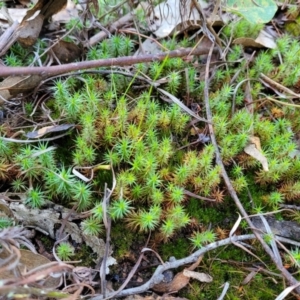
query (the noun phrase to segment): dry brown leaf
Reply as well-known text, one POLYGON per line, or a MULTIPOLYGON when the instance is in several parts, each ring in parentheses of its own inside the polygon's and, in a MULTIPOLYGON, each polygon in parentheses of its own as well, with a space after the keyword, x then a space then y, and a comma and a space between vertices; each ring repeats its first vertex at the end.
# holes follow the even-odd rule
POLYGON ((255 144, 256 148, 260 151, 262 151, 261 147, 260 138, 255 136, 251 136, 249 139, 250 142, 254 144, 255 144))
POLYGON ((39 0, 36 4, 32 9, 28 10, 21 23, 18 41, 23 47, 29 47, 35 44, 35 43, 38 38, 42 28, 45 19, 47 19, 54 14, 58 12, 66 6, 67 0, 39 0))
POLYGON ((22 9, 16 8, 10 8, 6 10, 0 9, 0 28, 5 29, 9 27, 12 23, 16 21, 20 24, 26 14, 27 10, 27 9, 20 8, 22 9))
POLYGON ((1 82, 0 83, 0 105, 3 101, 2 99, 8 100, 21 93, 31 92, 42 80, 42 77, 39 75, 31 75, 27 76, 11 76, 6 78, 1 82))
POLYGON ((57 13, 66 6, 67 2, 67 0, 39 0, 32 9, 28 10, 26 15, 23 20, 24 21, 25 21, 31 18, 38 13, 44 16, 45 20, 46 19, 57 13))
POLYGON ((245 285, 250 283, 254 278, 257 274, 259 270, 258 268, 257 270, 251 271, 242 282, 241 285, 245 285))
POLYGON ((152 289, 153 290, 156 292, 162 293, 166 293, 175 292, 180 290, 186 286, 189 282, 190 278, 184 275, 183 272, 179 272, 181 273, 176 274, 172 281, 168 283, 160 283, 153 286, 152 289))
POLYGON ((213 278, 209 275, 205 273, 201 273, 193 271, 186 269, 184 269, 183 274, 184 276, 195 279, 201 282, 206 282, 208 283, 212 282, 213 278))
MULTIPOLYGON (((149 19, 150 28, 158 38, 163 38, 168 36, 172 33, 180 32, 190 27, 195 24, 198 29, 197 21, 201 25, 201 19, 199 13, 195 7, 191 5, 191 0, 184 1, 178 0, 167 0, 156 6, 150 16, 149 19)), ((207 3, 201 0, 200 0, 200 4, 202 8, 207 7, 207 3)))
POLYGON ((183 288, 189 283, 190 277, 184 275, 184 271, 193 271, 200 263, 203 257, 204 256, 200 256, 195 263, 194 263, 183 271, 175 275, 175 276, 172 281, 167 283, 165 282, 160 283, 153 286, 152 289, 156 292, 164 293, 168 293, 178 291, 183 288))
MULTIPOLYGON (((18 265, 17 265, 21 275, 24 275, 29 271, 33 269, 51 262, 49 259, 39 254, 31 252, 32 251, 26 250, 21 249, 19 250, 21 255, 18 265)), ((60 281, 60 278, 48 277, 43 283, 43 287, 48 288, 56 288, 60 281)), ((13 271, 5 271, 0 273, 0 279, 6 279, 15 278, 14 273, 13 271)), ((0 259, 4 259, 8 258, 11 254, 3 249, 3 250, 0 254, 0 259)))
MULTIPOLYGON (((76 217, 76 213, 72 213, 69 209, 67 209, 62 206, 56 205, 55 208, 45 208, 42 210, 30 208, 26 207, 25 205, 20 203, 12 202, 9 206, 14 215, 14 218, 19 222, 26 226, 32 227, 44 233, 45 234, 49 234, 51 238, 55 239, 57 238, 55 228, 61 224, 63 219, 73 216, 76 217)), ((83 235, 82 231, 77 224, 76 224, 68 220, 64 221, 65 226, 63 231, 63 235, 70 235, 73 240, 80 244, 80 243, 84 242, 91 247, 93 252, 98 254, 98 257, 103 257, 105 252, 105 242, 101 239, 94 236, 89 236, 83 235)))
POLYGON ((59 61, 61 63, 69 63, 74 61, 79 58, 82 52, 80 48, 75 44, 71 42, 61 41, 59 41, 56 45, 52 47, 52 51, 53 51, 56 57, 59 61))
POLYGON ((13 214, 11 210, 7 204, 8 203, 5 203, 1 198, 0 200, 0 215, 9 217, 13 217, 13 214))
POLYGON ((45 135, 46 134, 54 132, 58 132, 67 130, 74 127, 76 125, 72 124, 60 124, 62 125, 52 126, 47 126, 40 129, 36 131, 30 132, 28 132, 25 136, 29 138, 39 138, 45 135))
POLYGON ((144 54, 157 54, 162 52, 162 50, 159 46, 157 42, 155 42, 154 38, 147 38, 142 44, 136 52, 135 55, 136 56, 144 54))
POLYGON ((73 1, 69 0, 67 2, 67 3, 66 7, 65 7, 57 13, 52 16, 52 21, 55 22, 66 23, 70 21, 70 20, 78 17, 78 9, 81 9, 77 7, 80 5, 75 5, 73 1))
POLYGON ((18 37, 18 41, 21 45, 24 48, 33 46, 38 38, 41 31, 44 20, 44 16, 41 14, 36 15, 33 19, 22 21, 18 37))
POLYGON ((270 170, 268 168, 268 163, 267 158, 260 152, 262 151, 258 149, 254 143, 249 143, 244 149, 245 153, 246 153, 254 158, 259 161, 262 165, 264 170, 266 171, 270 170))
POLYGON ((249 47, 261 48, 263 47, 267 48, 274 49, 277 47, 273 36, 268 33, 264 30, 262 30, 256 39, 245 37, 235 39, 233 42, 235 44, 244 45, 242 46, 249 47))

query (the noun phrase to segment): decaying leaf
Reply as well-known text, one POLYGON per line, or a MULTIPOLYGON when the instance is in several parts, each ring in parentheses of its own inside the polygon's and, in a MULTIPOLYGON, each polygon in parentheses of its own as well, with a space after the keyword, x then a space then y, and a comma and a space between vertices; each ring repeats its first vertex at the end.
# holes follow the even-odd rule
POLYGON ((273 37, 268 33, 266 31, 262 30, 256 39, 246 37, 238 38, 233 41, 234 44, 239 44, 244 46, 247 47, 261 48, 263 47, 273 49, 275 49, 277 46, 274 40, 274 37, 273 37))
POLYGON ((255 136, 251 136, 250 138, 249 136, 249 141, 254 144, 259 151, 262 151, 260 140, 260 138, 255 136))
POLYGON ((100 239, 94 236, 95 235, 90 235, 82 234, 82 237, 84 241, 87 245, 93 249, 93 251, 102 257, 105 252, 105 243, 103 239, 100 239))
POLYGON ((31 75, 27 76, 11 76, 6 78, 1 82, 0 83, 0 104, 6 100, 8 100, 21 93, 27 93, 31 91, 42 81, 42 77, 39 75, 31 75))
POLYGON ((165 283, 163 282, 155 285, 151 288, 156 292, 165 293, 169 293, 178 291, 185 287, 189 282, 190 278, 184 275, 183 272, 179 272, 181 273, 176 274, 172 281, 169 283, 165 283))
POLYGON ((268 166, 268 162, 266 157, 262 154, 261 150, 260 141, 258 137, 252 137, 250 138, 250 142, 244 149, 245 153, 246 153, 254 158, 260 162, 261 162, 262 165, 264 170, 267 171, 269 170, 268 166))
POLYGON ((46 134, 54 132, 58 132, 67 130, 74 127, 76 125, 72 124, 60 124, 62 125, 52 126, 47 126, 40 129, 36 131, 28 132, 25 136, 29 138, 39 138, 45 135, 46 134))
POLYGON ((14 217, 13 216, 13 214, 11 210, 7 204, 1 199, 0 200, 0 216, 14 217))
POLYGON ((44 16, 41 14, 36 15, 33 19, 22 21, 18 37, 18 41, 21 45, 24 48, 33 46, 38 38, 41 31, 44 20, 44 16))
POLYGON ((27 10, 28 9, 22 8, 8 8, 7 10, 1 9, 0 12, 0 22, 1 28, 5 28, 9 27, 9 24, 15 21, 19 22, 20 24, 26 14, 27 10))
POLYGON ((161 53, 162 51, 161 46, 160 48, 158 44, 154 39, 148 38, 141 44, 141 45, 139 49, 136 51, 135 56, 145 54, 154 54, 161 53))
POLYGON ((69 63, 79 58, 82 52, 82 50, 75 44, 71 42, 61 41, 59 41, 52 49, 56 57, 59 61, 59 63, 69 63))
POLYGON ((212 282, 213 278, 209 275, 205 273, 201 273, 193 271, 186 269, 184 269, 183 274, 184 276, 195 279, 201 282, 206 282, 208 283, 212 282))
MULTIPOLYGON (((200 25, 201 21, 199 13, 195 7, 191 4, 191 0, 184 1, 178 0, 167 0, 156 6, 151 14, 149 18, 150 26, 151 29, 158 38, 162 38, 168 36, 172 33, 181 32, 189 27, 194 23, 198 28, 197 21, 200 25)), ((207 3, 201 0, 199 0, 200 4, 202 8, 207 7, 207 3)))
MULTIPOLYGON (((21 249, 19 249, 20 255, 21 255, 19 261, 17 265, 20 275, 24 275, 29 271, 36 268, 51 262, 48 258, 39 254, 31 252, 32 251, 21 249)), ((43 285, 44 288, 56 288, 60 282, 60 278, 55 278, 50 276, 44 280, 43 285)), ((15 278, 15 276, 13 270, 9 271, 4 271, 0 273, 0 280, 2 279, 6 279, 15 278)), ((2 259, 3 260, 11 256, 11 253, 10 253, 3 248, 2 252, 0 252, 0 260, 2 259)))
POLYGON ((29 47, 35 44, 35 43, 38 38, 42 28, 44 21, 65 7, 67 0, 39 0, 32 9, 28 10, 25 16, 22 21, 19 34, 18 41, 23 47, 29 47))
POLYGON ((194 278, 199 280, 199 281, 206 282, 210 282, 212 281, 212 277, 206 274, 202 273, 194 272, 190 273, 190 271, 193 271, 200 263, 202 259, 202 256, 200 256, 197 261, 187 268, 175 275, 175 276, 171 282, 163 282, 155 285, 151 288, 156 292, 164 293, 168 293, 178 291, 186 286, 189 282, 190 278, 194 278))
POLYGON ((61 225, 64 221, 64 229, 62 233, 64 235, 70 235, 73 240, 80 244, 80 243, 85 242, 89 246, 90 246, 93 252, 97 253, 98 257, 103 257, 105 252, 105 242, 101 239, 94 236, 92 237, 83 235, 82 230, 78 226, 78 225, 70 221, 62 220, 68 218, 75 218, 76 213, 73 212, 67 209, 62 206, 56 205, 51 208, 43 208, 42 210, 29 208, 21 203, 12 202, 9 206, 14 215, 14 218, 25 226, 33 227, 38 230, 45 234, 49 234, 50 238, 56 239, 56 233, 55 229, 61 225))
POLYGON ((66 23, 70 21, 70 20, 78 17, 78 9, 80 9, 79 5, 75 5, 73 1, 69 0, 68 0, 67 5, 57 13, 52 16, 52 21, 55 22, 66 23))
POLYGON ((13 213, 16 220, 23 223, 24 226, 29 226, 36 227, 46 234, 48 233, 51 238, 55 239, 55 232, 54 228, 55 224, 59 224, 62 222, 59 218, 60 214, 52 209, 45 209, 41 210, 37 209, 30 209, 21 203, 12 202, 9 206, 13 213))
POLYGON ((32 18, 32 17, 38 13, 44 16, 45 20, 58 12, 66 6, 67 2, 67 0, 39 0, 32 9, 28 10, 26 15, 23 20, 25 21, 32 18))

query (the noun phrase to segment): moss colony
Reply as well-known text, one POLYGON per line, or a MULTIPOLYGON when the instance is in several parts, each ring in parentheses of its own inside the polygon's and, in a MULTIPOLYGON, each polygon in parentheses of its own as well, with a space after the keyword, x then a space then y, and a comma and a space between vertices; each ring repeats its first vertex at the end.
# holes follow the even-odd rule
MULTIPOLYGON (((98 235, 102 232, 103 205, 102 201, 105 182, 110 187, 112 183, 111 166, 116 174, 116 185, 108 209, 114 224, 123 222, 130 230, 142 232, 152 232, 155 240, 169 241, 170 248, 181 238, 183 230, 189 234, 189 243, 181 253, 185 253, 215 240, 217 236, 224 237, 236 218, 236 211, 221 180, 220 169, 215 163, 214 149, 210 142, 205 123, 196 122, 177 105, 162 100, 156 90, 139 77, 146 73, 150 79, 164 82, 161 87, 184 101, 194 112, 204 116, 202 70, 179 58, 166 59, 162 62, 136 65, 126 74, 116 69, 100 69, 54 80, 49 98, 44 104, 50 112, 51 118, 62 124, 76 124, 69 135, 53 143, 16 144, 0 139, 0 154, 1 158, 0 175, 7 183, 11 192, 26 193, 26 205, 40 208, 47 199, 71 207, 75 205, 78 212, 91 211, 91 215, 80 224, 85 234, 98 235), (93 168, 93 180, 86 184, 72 173, 74 164, 88 178, 93 168), (207 198, 201 201, 195 195, 207 198), (78 167, 92 167, 86 170, 78 167)), ((210 86, 210 103, 213 114, 213 124, 222 157, 234 186, 248 212, 275 211, 284 203, 297 203, 300 198, 300 162, 297 152, 297 137, 300 127, 300 111, 284 99, 276 99, 282 103, 274 103, 272 91, 265 87, 261 73, 288 87, 298 86, 300 71, 300 44, 288 36, 284 36, 277 41, 279 47, 275 50, 260 51, 253 62, 247 62, 243 57, 244 53, 241 46, 235 45, 227 54, 227 64, 212 68, 213 75, 210 86), (258 161, 246 154, 243 150, 252 135, 258 137, 269 165, 269 172, 264 171, 258 161), (251 97, 244 94, 247 84, 251 84, 251 97), (252 203, 248 197, 249 191, 252 196, 252 203)), ((98 59, 132 54, 133 44, 129 37, 115 36, 88 51, 87 59, 98 59)), ((5 59, 7 64, 24 63, 17 44, 5 59)), ((1 128, 2 136, 9 136, 14 129, 5 124, 1 128)), ((32 121, 41 122, 43 115, 39 109, 33 114, 32 121)), ((29 119, 33 109, 32 103, 24 103, 29 119)), ((245 24, 237 23, 234 33, 237 37, 245 24)), ((229 27, 224 27, 223 38, 229 37, 232 31, 229 27)), ((174 40, 163 43, 167 48, 172 49, 174 44, 174 40)), ((166 258, 173 253, 164 246, 163 254, 166 258)), ((233 276, 230 270, 223 277, 233 276)))

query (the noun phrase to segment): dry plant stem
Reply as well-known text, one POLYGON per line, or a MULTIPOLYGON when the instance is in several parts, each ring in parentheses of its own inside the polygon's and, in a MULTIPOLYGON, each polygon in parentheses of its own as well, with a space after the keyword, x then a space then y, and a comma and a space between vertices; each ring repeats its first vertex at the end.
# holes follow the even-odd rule
POLYGON ((298 94, 294 92, 288 88, 280 84, 268 77, 262 73, 260 75, 261 79, 262 78, 261 82, 264 83, 264 81, 265 81, 272 86, 272 85, 281 90, 287 93, 293 98, 299 98, 300 96, 300 94, 298 94))
MULTIPOLYGON (((206 111, 207 118, 209 131, 212 143, 215 149, 216 159, 217 164, 220 166, 221 170, 222 176, 229 192, 237 207, 244 218, 247 222, 249 226, 253 231, 256 237, 266 252, 270 257, 278 269, 286 279, 290 285, 297 285, 299 282, 284 268, 280 262, 275 256, 270 248, 263 239, 261 235, 257 232, 256 228, 250 219, 248 215, 240 201, 233 187, 223 164, 214 132, 214 129, 212 123, 212 114, 210 109, 209 100, 209 72, 211 57, 213 52, 213 48, 211 48, 208 55, 205 75, 205 79, 204 96, 206 111)), ((295 289, 299 295, 300 293, 300 288, 299 286, 295 289)))
POLYGON ((0 36, 0 57, 4 55, 8 50, 13 43, 15 42, 18 37, 17 30, 19 26, 19 24, 16 20, 10 27, 6 29, 4 33, 0 36))
POLYGON ((178 268, 184 265, 195 263, 199 258, 201 256, 210 251, 214 250, 219 247, 231 244, 233 240, 233 242, 237 242, 256 238, 254 234, 247 234, 249 235, 236 236, 215 242, 203 247, 190 255, 184 258, 170 262, 167 262, 163 265, 158 266, 154 273, 149 281, 138 287, 132 288, 127 289, 122 291, 116 295, 116 292, 110 293, 107 296, 107 298, 104 298, 100 295, 90 298, 90 300, 99 300, 121 297, 142 293, 147 291, 156 284, 160 283, 163 279, 162 273, 167 270, 174 269, 178 268))
POLYGON ((14 76, 19 75, 29 75, 38 74, 46 78, 52 76, 61 74, 73 71, 102 67, 125 66, 146 62, 162 61, 166 58, 183 57, 189 55, 191 51, 193 55, 203 55, 208 53, 209 48, 201 46, 193 50, 190 48, 177 50, 155 54, 149 54, 138 56, 130 56, 114 58, 78 62, 54 66, 32 67, 8 67, 4 66, 0 68, 0 77, 14 76))
MULTIPOLYGON (((124 25, 133 20, 133 15, 131 12, 126 15, 122 17, 117 21, 113 23, 110 27, 109 31, 110 33, 114 33, 117 29, 122 27, 124 25)), ((89 41, 83 46, 88 47, 89 47, 93 46, 104 39, 108 36, 108 32, 106 31, 101 31, 89 39, 89 41)))
POLYGON ((104 222, 106 230, 106 240, 105 251, 104 255, 100 269, 101 287, 101 291, 104 297, 106 296, 106 263, 109 251, 110 245, 110 241, 111 223, 111 219, 106 208, 109 207, 109 196, 108 198, 109 191, 107 187, 107 184, 105 184, 104 198, 103 201, 103 211, 105 216, 104 218, 104 222))
POLYGON ((101 291, 104 297, 105 297, 106 293, 106 266, 107 258, 109 254, 111 236, 110 238, 111 228, 111 219, 108 212, 109 202, 113 192, 116 186, 116 179, 114 171, 111 164, 111 167, 113 178, 112 188, 110 189, 107 188, 107 184, 105 183, 105 192, 102 206, 103 208, 103 220, 106 230, 106 240, 105 251, 100 269, 101 287, 101 291))

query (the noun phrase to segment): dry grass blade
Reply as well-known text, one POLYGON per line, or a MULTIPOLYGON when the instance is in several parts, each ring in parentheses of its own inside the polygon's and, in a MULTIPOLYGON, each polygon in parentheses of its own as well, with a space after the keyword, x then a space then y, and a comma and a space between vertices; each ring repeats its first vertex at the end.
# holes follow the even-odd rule
POLYGON ((177 105, 191 116, 200 121, 208 123, 209 122, 205 119, 200 117, 196 114, 179 100, 178 98, 166 91, 162 89, 158 88, 157 90, 169 98, 173 103, 177 104, 177 105))
POLYGON ((33 244, 29 241, 28 236, 28 235, 32 235, 30 231, 24 228, 18 227, 11 227, 3 229, 0 233, 0 244, 9 248, 10 244, 18 248, 20 248, 20 244, 25 246, 34 253, 37 253, 33 244))

